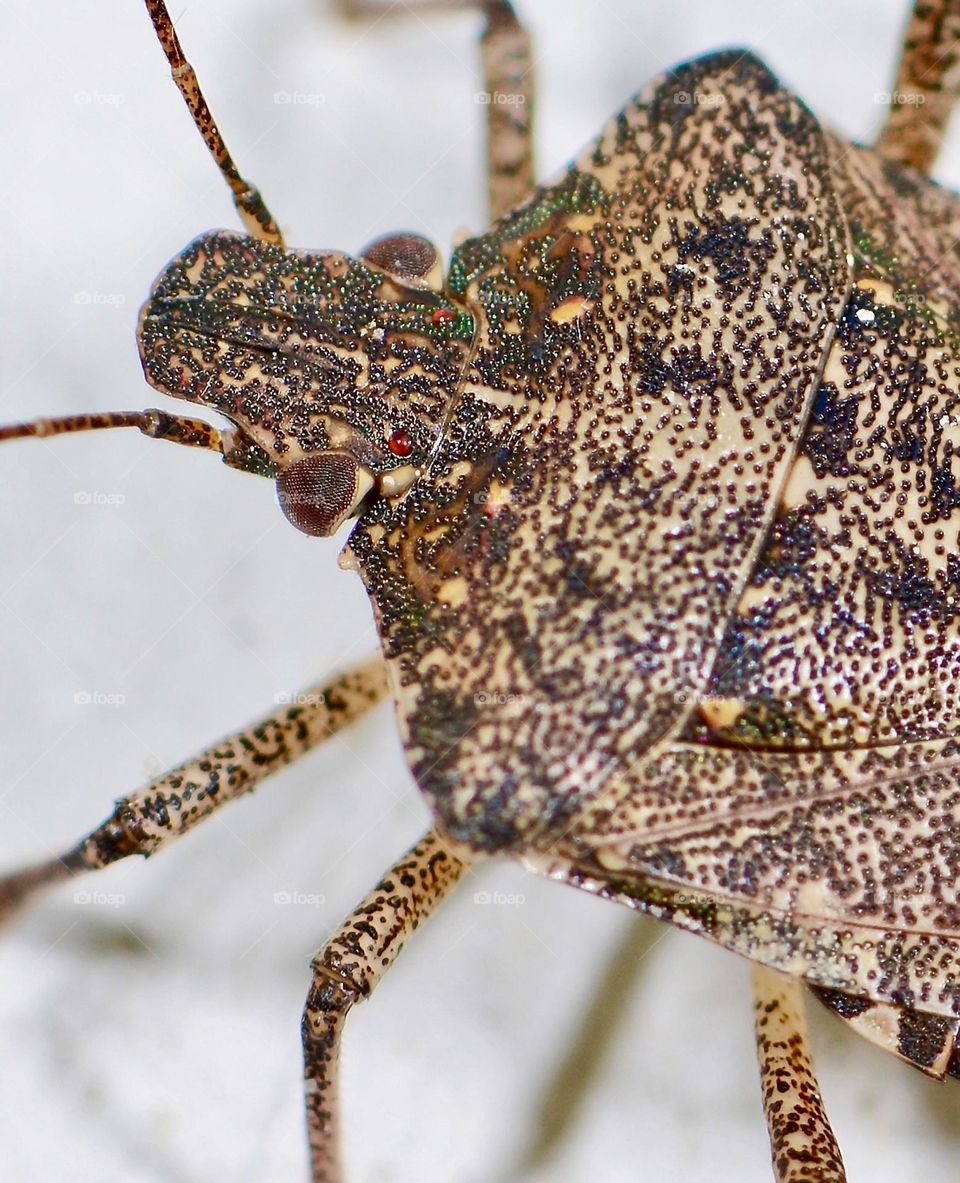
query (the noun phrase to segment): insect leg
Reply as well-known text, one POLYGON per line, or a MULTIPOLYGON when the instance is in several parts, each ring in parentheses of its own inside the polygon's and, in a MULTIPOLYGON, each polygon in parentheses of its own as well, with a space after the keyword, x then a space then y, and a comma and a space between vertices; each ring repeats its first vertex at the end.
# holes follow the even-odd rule
POLYGON ((262 779, 293 761, 353 721, 385 696, 387 689, 384 663, 379 655, 333 679, 297 696, 297 701, 244 730, 222 740, 195 757, 154 780, 138 792, 119 801, 110 817, 64 855, 0 878, 0 918, 5 917, 39 889, 88 871, 98 870, 133 853, 149 856, 199 823, 224 804, 254 789, 262 779))
POLYGON ((877 148, 887 158, 929 174, 934 166, 952 109, 960 91, 960 9, 954 0, 916 0, 904 38, 902 54, 885 124, 878 139, 877 148))
POLYGON ((809 1047, 803 1005, 803 985, 799 980, 785 976, 755 963, 752 972, 756 1036, 764 1110, 770 1138, 775 1177, 778 1183, 845 1183, 846 1177, 839 1149, 823 1105, 809 1047))
POLYGON ((369 995, 402 949, 405 939, 438 907, 459 879, 468 865, 448 848, 436 830, 429 831, 387 873, 313 959, 314 978, 305 1003, 302 1026, 307 1121, 313 1183, 342 1183, 339 1149, 338 1096, 339 1049, 344 1022, 351 1006, 369 995))
POLYGON ((518 206, 529 196, 534 186, 533 135, 533 104, 534 90, 530 36, 519 22, 512 3, 486 3, 487 24, 481 42, 487 104, 487 156, 489 212, 492 219, 497 219, 518 206))
POLYGON ((164 0, 145 0, 148 13, 171 68, 172 76, 211 155, 232 192, 234 204, 248 233, 255 238, 283 245, 283 238, 278 226, 257 188, 249 183, 239 172, 225 143, 201 89, 193 67, 185 56, 164 0))
MULTIPOLYGON (((534 186, 533 133, 533 110, 534 88, 530 37, 520 22, 510 0, 421 0, 415 5, 397 5, 396 10, 480 8, 486 16, 486 24, 481 40, 486 105, 488 201, 491 220, 499 218, 518 206, 529 196, 534 186)), ((352 15, 381 15, 389 9, 381 0, 341 0, 341 9, 352 15)))

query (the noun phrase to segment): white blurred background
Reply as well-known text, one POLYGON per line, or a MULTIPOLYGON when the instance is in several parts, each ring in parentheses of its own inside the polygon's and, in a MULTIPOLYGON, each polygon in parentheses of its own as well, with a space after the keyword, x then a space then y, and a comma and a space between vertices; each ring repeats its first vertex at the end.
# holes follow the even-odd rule
MULTIPOLYGON (((311 953, 428 820, 399 750, 389 709, 383 710, 149 863, 131 861, 47 897, 0 939, 0 1168, 4 1180, 148 1183, 284 1183, 305 1178, 298 1027, 311 953)), ((754 1062, 746 964, 691 937, 661 930, 612 906, 498 865, 483 869, 413 942, 377 994, 348 1023, 344 1074, 347 1158, 354 1183, 495 1183, 632 1179, 768 1183, 769 1165, 754 1062), (610 968, 630 930, 634 950, 610 968), (536 1145, 537 1126, 560 1131, 536 1145)), ((270 483, 225 470, 215 459, 123 433, 7 445, 0 452, 0 866, 59 853, 110 812, 112 800, 270 707, 275 697, 372 650, 375 638, 360 580, 336 569, 337 544, 301 537, 279 515, 270 483)), ((175 90, 141 4, 49 5, 10 0, 0 15, 4 49, 0 269, 0 420, 157 404, 142 380, 133 337, 137 309, 157 271, 198 231, 237 224, 229 199, 175 90)), ((241 168, 260 185, 293 246, 356 249, 380 232, 413 228, 446 248, 458 228, 483 228, 482 121, 475 15, 429 15, 349 25, 326 0, 200 0, 174 11, 181 37, 241 168)), ((906 7, 903 0, 770 3, 519 0, 537 43, 540 176, 559 168, 631 94, 670 63, 725 44, 752 45, 818 112, 849 135, 869 140, 881 122, 906 7)), ((853 1182, 955 1177, 960 1143, 960 1089, 930 1083, 813 1013, 821 1079, 853 1182)), ((960 179, 960 153, 951 153, 940 175, 960 179)))

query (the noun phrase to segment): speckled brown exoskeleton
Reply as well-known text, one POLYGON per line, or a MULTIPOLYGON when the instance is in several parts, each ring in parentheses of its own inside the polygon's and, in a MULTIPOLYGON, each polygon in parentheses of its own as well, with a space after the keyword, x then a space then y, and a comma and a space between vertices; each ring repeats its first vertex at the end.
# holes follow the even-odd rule
POLYGON ((159 391, 221 413, 226 430, 165 410, 89 415, 0 429, 0 440, 120 426, 220 454, 227 464, 275 480, 282 511, 300 531, 324 537, 356 518, 340 564, 360 573, 373 603, 384 654, 314 688, 297 702, 145 786, 64 857, 7 878, 2 889, 10 911, 36 889, 162 846, 391 694, 412 771, 434 814, 434 827, 395 865, 317 956, 302 1025, 313 1179, 342 1179, 336 1135, 337 1052, 345 1013, 375 986, 407 937, 478 860, 497 855, 705 936, 752 959, 764 1104, 779 1180, 843 1179, 843 1166, 817 1090, 802 1017, 803 985, 856 1030, 932 1076, 960 1075, 955 753, 957 547, 953 456, 960 414, 955 347, 958 202, 927 179, 957 85, 957 6, 918 3, 896 88, 925 101, 897 104, 874 150, 837 139, 749 52, 728 50, 677 67, 638 94, 559 178, 533 187, 528 47, 510 4, 490 1, 484 38, 492 229, 457 246, 445 274, 436 248, 412 233, 382 237, 358 254, 287 251, 265 203, 233 166, 161 2, 147 4, 179 86, 233 193, 246 230, 198 237, 161 274, 140 316, 139 343, 147 380, 159 391))

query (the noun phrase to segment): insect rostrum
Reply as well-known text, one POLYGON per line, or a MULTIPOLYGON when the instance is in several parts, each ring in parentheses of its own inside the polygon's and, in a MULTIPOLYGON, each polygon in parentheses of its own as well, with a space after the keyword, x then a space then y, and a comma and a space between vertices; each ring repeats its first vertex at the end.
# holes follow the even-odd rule
MULTIPOLYGON (((728 50, 678 67, 646 88, 559 177, 499 211, 491 230, 456 247, 444 280, 395 261, 409 252, 298 252, 229 231, 198 237, 163 272, 140 317, 140 343, 147 380, 163 392, 221 413, 232 426, 221 435, 168 414, 134 421, 144 432, 219 451, 229 464, 276 480, 289 518, 308 533, 328 534, 356 514, 343 562, 359 571, 371 597, 412 773, 437 823, 321 953, 303 1024, 315 1179, 340 1178, 334 1139, 335 1060, 343 1014, 371 989, 409 932, 475 860, 495 853, 699 933, 810 986, 842 1017, 934 1075, 954 1070, 956 914, 953 796, 953 416, 956 396, 951 258, 955 198, 883 156, 839 141, 752 54, 728 50), (390 445, 400 432, 410 448, 403 457, 390 445)), ((254 732, 119 806, 108 827, 38 877, 52 878, 153 849, 262 776, 269 742, 304 748, 383 691, 374 663, 254 732)), ((776 1169, 786 1179, 797 1156, 819 1154, 822 1178, 841 1177, 822 1112, 808 1145, 792 1145, 770 1110, 776 1169)), ((792 988, 758 973, 760 1007, 799 1039, 792 988)), ((801 1069, 763 1043, 767 1075, 801 1069)), ((491 7, 489 43, 512 24, 501 4, 491 7)), ((13 901, 34 880, 19 878, 8 889, 13 901)))

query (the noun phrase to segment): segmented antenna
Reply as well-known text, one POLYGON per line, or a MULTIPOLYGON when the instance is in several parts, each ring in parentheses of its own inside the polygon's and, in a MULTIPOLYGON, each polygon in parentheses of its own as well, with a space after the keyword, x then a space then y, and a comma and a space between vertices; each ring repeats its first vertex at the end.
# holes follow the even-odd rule
POLYGON ((231 189, 234 203, 248 233, 253 237, 282 246, 283 238, 279 228, 258 190, 241 175, 226 145, 201 89, 194 69, 185 56, 164 0, 145 0, 147 10, 159 41, 170 65, 172 76, 209 151, 221 174, 231 189))
POLYGON ((205 449, 225 454, 225 441, 222 433, 205 421, 170 414, 157 408, 141 411, 99 412, 73 415, 59 418, 39 419, 31 422, 0 426, 0 442, 21 438, 47 438, 55 435, 115 428, 136 428, 150 438, 167 440, 187 446, 205 449))

